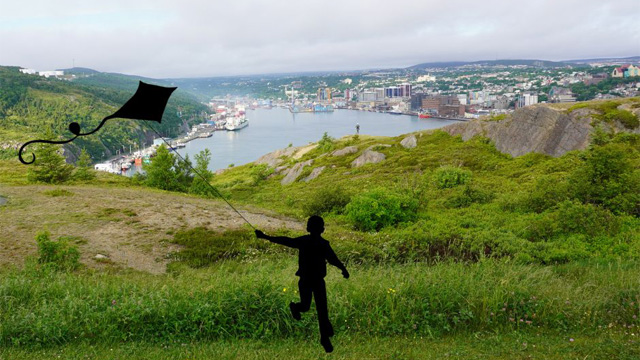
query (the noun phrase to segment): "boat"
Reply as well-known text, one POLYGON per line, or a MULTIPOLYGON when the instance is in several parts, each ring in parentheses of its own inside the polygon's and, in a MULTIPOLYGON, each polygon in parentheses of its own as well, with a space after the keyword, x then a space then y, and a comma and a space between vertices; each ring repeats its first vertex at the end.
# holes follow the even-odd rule
POLYGON ((427 119, 433 117, 429 114, 425 113, 421 113, 420 115, 419 113, 419 118, 422 119, 427 119))
POLYGON ((243 128, 247 126, 248 126, 248 121, 249 120, 244 117, 232 117, 234 118, 227 119, 226 126, 225 124, 225 129, 229 131, 235 131, 243 128))
POLYGON ((393 109, 395 110, 391 110, 387 112, 390 114, 395 115, 399 115, 404 114, 399 110, 393 109))

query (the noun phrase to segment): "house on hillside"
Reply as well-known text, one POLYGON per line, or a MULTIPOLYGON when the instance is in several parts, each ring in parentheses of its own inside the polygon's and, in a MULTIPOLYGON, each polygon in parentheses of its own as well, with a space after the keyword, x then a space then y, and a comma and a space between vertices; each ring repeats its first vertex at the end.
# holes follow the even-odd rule
POLYGON ((550 102, 555 103, 575 102, 576 98, 570 89, 561 87, 556 87, 554 86, 549 93, 548 98, 550 102))
POLYGON ((617 78, 624 78, 640 76, 640 68, 635 66, 631 64, 627 64, 620 67, 616 68, 612 71, 612 77, 617 78))

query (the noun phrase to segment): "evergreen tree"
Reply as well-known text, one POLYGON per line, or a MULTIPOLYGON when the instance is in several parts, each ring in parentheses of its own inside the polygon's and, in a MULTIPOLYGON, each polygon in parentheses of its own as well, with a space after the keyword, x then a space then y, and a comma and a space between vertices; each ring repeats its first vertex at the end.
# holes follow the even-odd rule
POLYGON ((91 169, 91 157, 87 151, 83 148, 77 162, 76 163, 76 167, 74 176, 77 180, 88 181, 95 179, 96 175, 93 169, 91 169))
POLYGON ((189 193, 201 195, 211 197, 214 195, 214 192, 209 184, 212 179, 214 174, 208 168, 211 158, 211 153, 209 149, 206 149, 195 155, 196 163, 195 169, 197 173, 201 175, 201 176, 196 175, 193 180, 189 189, 189 193))
MULTIPOLYGON (((48 144, 42 144, 35 149, 36 159, 27 173, 27 179, 31 182, 40 182, 56 184, 67 181, 70 177, 74 168, 65 162, 65 158, 59 153, 60 145, 48 144)), ((53 133, 49 130, 45 136, 48 138, 53 138, 53 133)))
POLYGON ((174 169, 175 161, 175 156, 169 152, 168 148, 163 144, 157 148, 155 157, 152 158, 150 163, 144 166, 144 169, 147 175, 145 182, 147 186, 153 187, 165 190, 176 191, 180 190, 177 173, 174 169))

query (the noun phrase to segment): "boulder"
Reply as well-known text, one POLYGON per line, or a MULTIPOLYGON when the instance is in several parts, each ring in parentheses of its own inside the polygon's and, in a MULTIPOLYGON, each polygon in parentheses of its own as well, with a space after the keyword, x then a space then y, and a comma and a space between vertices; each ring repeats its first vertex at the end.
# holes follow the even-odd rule
POLYGON ((330 154, 333 156, 342 156, 352 154, 357 152, 358 151, 358 147, 354 146, 348 146, 342 149, 336 150, 330 154))
POLYGON ((383 154, 375 151, 369 150, 365 150, 362 154, 351 163, 351 167, 359 167, 366 164, 373 163, 378 163, 386 159, 386 156, 383 154))
POLYGON ((295 164, 292 168, 287 171, 285 177, 281 180, 281 184, 283 185, 287 185, 292 183, 299 177, 303 170, 305 166, 311 165, 313 161, 312 159, 299 163, 295 164))
POLYGON ((108 256, 102 254, 98 254, 94 256, 94 259, 99 260, 109 259, 108 258, 108 256))
POLYGON ((290 157, 300 149, 297 147, 286 147, 288 148, 278 150, 264 155, 254 162, 257 164, 265 164, 273 168, 277 167, 281 163, 283 162, 283 157, 290 157))
POLYGON ((401 146, 408 149, 411 148, 415 148, 417 145, 417 140, 415 136, 416 135, 411 135, 407 137, 406 137, 400 142, 401 146))
POLYGON ((327 166, 323 166, 315 168, 314 168, 309 176, 306 177, 301 181, 308 182, 312 180, 313 180, 319 176, 326 167, 327 166))

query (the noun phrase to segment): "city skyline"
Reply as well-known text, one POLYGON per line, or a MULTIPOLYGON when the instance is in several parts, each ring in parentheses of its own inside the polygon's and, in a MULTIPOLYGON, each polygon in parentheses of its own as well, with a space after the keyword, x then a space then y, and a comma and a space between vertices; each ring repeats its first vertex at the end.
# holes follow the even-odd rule
POLYGON ((107 3, 88 3, 32 1, 0 4, 0 64, 51 70, 76 66, 156 78, 199 77, 301 72, 342 71, 406 67, 426 62, 510 59, 537 59, 554 61, 586 58, 634 56, 640 54, 640 5, 635 1, 623 0, 610 5, 594 1, 539 2, 518 4, 502 1, 467 2, 463 1, 439 2, 433 1, 409 2, 400 7, 384 1, 349 1, 261 2, 248 0, 221 4, 195 1, 179 4, 167 1, 139 1, 134 4, 118 0, 107 3))

